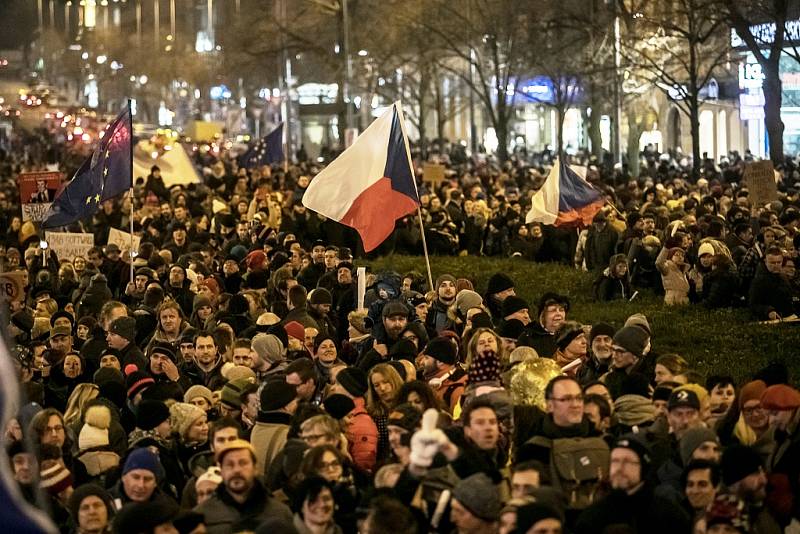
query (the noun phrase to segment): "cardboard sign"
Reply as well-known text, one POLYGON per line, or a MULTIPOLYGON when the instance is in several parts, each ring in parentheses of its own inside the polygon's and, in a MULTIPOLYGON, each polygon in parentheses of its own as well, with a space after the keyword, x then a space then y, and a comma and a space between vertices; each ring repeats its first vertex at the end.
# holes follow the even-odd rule
POLYGON ((18 176, 18 187, 20 194, 23 221, 32 221, 39 222, 44 220, 46 214, 50 207, 62 180, 62 173, 56 172, 33 172, 29 173, 23 173, 18 176))
POLYGON ((94 245, 94 234, 90 233, 79 233, 55 232, 45 231, 45 238, 50 248, 55 251, 58 256, 59 260, 67 260, 72 261, 75 257, 80 256, 86 258, 88 252, 94 245))
MULTIPOLYGON (((131 234, 126 232, 121 231, 115 228, 110 228, 108 240, 108 244, 115 244, 119 247, 121 251, 131 251, 131 234)), ((142 237, 134 235, 133 238, 133 252, 138 252, 140 244, 141 238, 142 237)))
POLYGON ((440 164, 432 163, 425 163, 423 166, 423 181, 433 183, 435 184, 443 182, 445 179, 445 166, 440 164))
POLYGON ((754 207, 763 205, 778 199, 777 185, 775 179, 775 172, 771 160, 765 160, 746 164, 743 179, 744 183, 746 183, 749 191, 749 198, 754 207))
POLYGON ((8 272, 0 273, 0 300, 11 302, 12 301, 21 301, 24 297, 24 274, 18 270, 13 272, 8 272))

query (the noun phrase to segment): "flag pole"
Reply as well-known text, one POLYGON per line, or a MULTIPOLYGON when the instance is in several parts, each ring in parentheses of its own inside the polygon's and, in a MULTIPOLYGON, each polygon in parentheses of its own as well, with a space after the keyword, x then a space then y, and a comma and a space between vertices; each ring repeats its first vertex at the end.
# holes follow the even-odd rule
POLYGON ((130 266, 130 283, 134 284, 134 253, 133 248, 134 240, 133 236, 134 228, 134 212, 135 208, 133 180, 133 134, 132 111, 132 103, 129 97, 127 101, 130 132, 131 139, 130 140, 130 182, 131 186, 129 190, 129 197, 131 205, 131 211, 129 216, 130 242, 129 254, 130 266))
POLYGON ((429 285, 430 291, 435 290, 433 281, 432 272, 427 246, 421 210, 421 203, 419 200, 419 192, 417 187, 415 171, 404 123, 404 116, 401 103, 398 101, 393 104, 396 108, 400 119, 399 122, 403 135, 403 139, 412 179, 417 197, 417 210, 423 248, 427 271, 429 285))

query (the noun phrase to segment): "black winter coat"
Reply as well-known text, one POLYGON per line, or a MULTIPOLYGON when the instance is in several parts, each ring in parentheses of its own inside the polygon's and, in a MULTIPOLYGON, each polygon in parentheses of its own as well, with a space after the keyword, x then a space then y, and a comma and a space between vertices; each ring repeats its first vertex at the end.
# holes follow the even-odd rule
POLYGON ((629 532, 647 534, 689 534, 691 530, 691 519, 679 505, 668 499, 654 495, 652 488, 646 485, 632 495, 620 490, 612 491, 608 496, 589 507, 579 516, 574 529, 575 534, 601 534, 609 532, 629 532))
POLYGON ((769 272, 763 264, 758 267, 756 275, 751 284, 749 296, 749 306, 754 316, 760 320, 768 320, 770 312, 775 311, 782 317, 790 316, 793 312, 792 292, 789 284, 782 275, 769 272))

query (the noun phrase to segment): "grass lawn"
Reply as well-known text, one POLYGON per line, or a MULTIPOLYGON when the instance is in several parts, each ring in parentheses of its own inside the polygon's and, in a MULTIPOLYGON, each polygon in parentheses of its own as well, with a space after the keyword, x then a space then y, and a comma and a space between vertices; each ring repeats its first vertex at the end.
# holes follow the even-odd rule
MULTIPOLYGON (((653 348, 659 354, 674 352, 683 356, 702 374, 730 374, 739 382, 749 379, 753 373, 771 361, 778 360, 785 362, 789 367, 792 377, 800 376, 800 358, 795 357, 800 343, 800 323, 793 325, 759 325, 751 322, 748 310, 728 310, 710 311, 696 305, 674 308, 665 307, 660 297, 642 293, 632 302, 597 303, 591 299, 592 275, 561 265, 532 263, 523 260, 476 257, 431 257, 431 264, 434 278, 445 273, 470 279, 479 293, 483 294, 489 277, 496 272, 505 272, 516 282, 517 294, 529 301, 533 316, 540 295, 548 291, 555 291, 569 296, 572 306, 567 318, 589 324, 604 320, 619 329, 629 315, 640 311, 647 316, 653 331, 653 348)), ((426 274, 424 257, 388 256, 371 262, 373 271, 392 269, 402 274, 411 270, 426 274)))

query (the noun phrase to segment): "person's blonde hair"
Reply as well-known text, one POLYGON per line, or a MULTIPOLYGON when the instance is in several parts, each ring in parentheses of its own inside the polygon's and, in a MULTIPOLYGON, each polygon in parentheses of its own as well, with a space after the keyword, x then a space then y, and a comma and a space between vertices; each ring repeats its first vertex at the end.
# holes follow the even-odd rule
POLYGON ((304 433, 316 427, 319 427, 324 435, 328 436, 333 441, 338 441, 341 430, 339 422, 329 415, 321 414, 309 418, 302 422, 300 426, 301 433, 304 433))
POLYGON ((367 409, 372 417, 387 416, 389 411, 393 407, 384 405, 375 391, 371 378, 374 374, 379 373, 393 386, 395 399, 399 393, 400 389, 404 383, 400 375, 392 366, 387 363, 380 363, 371 368, 368 374, 367 409))
POLYGON ((64 424, 71 427, 79 423, 85 411, 86 405, 92 400, 98 397, 100 392, 97 385, 90 383, 81 383, 76 386, 69 397, 64 415, 64 424))

